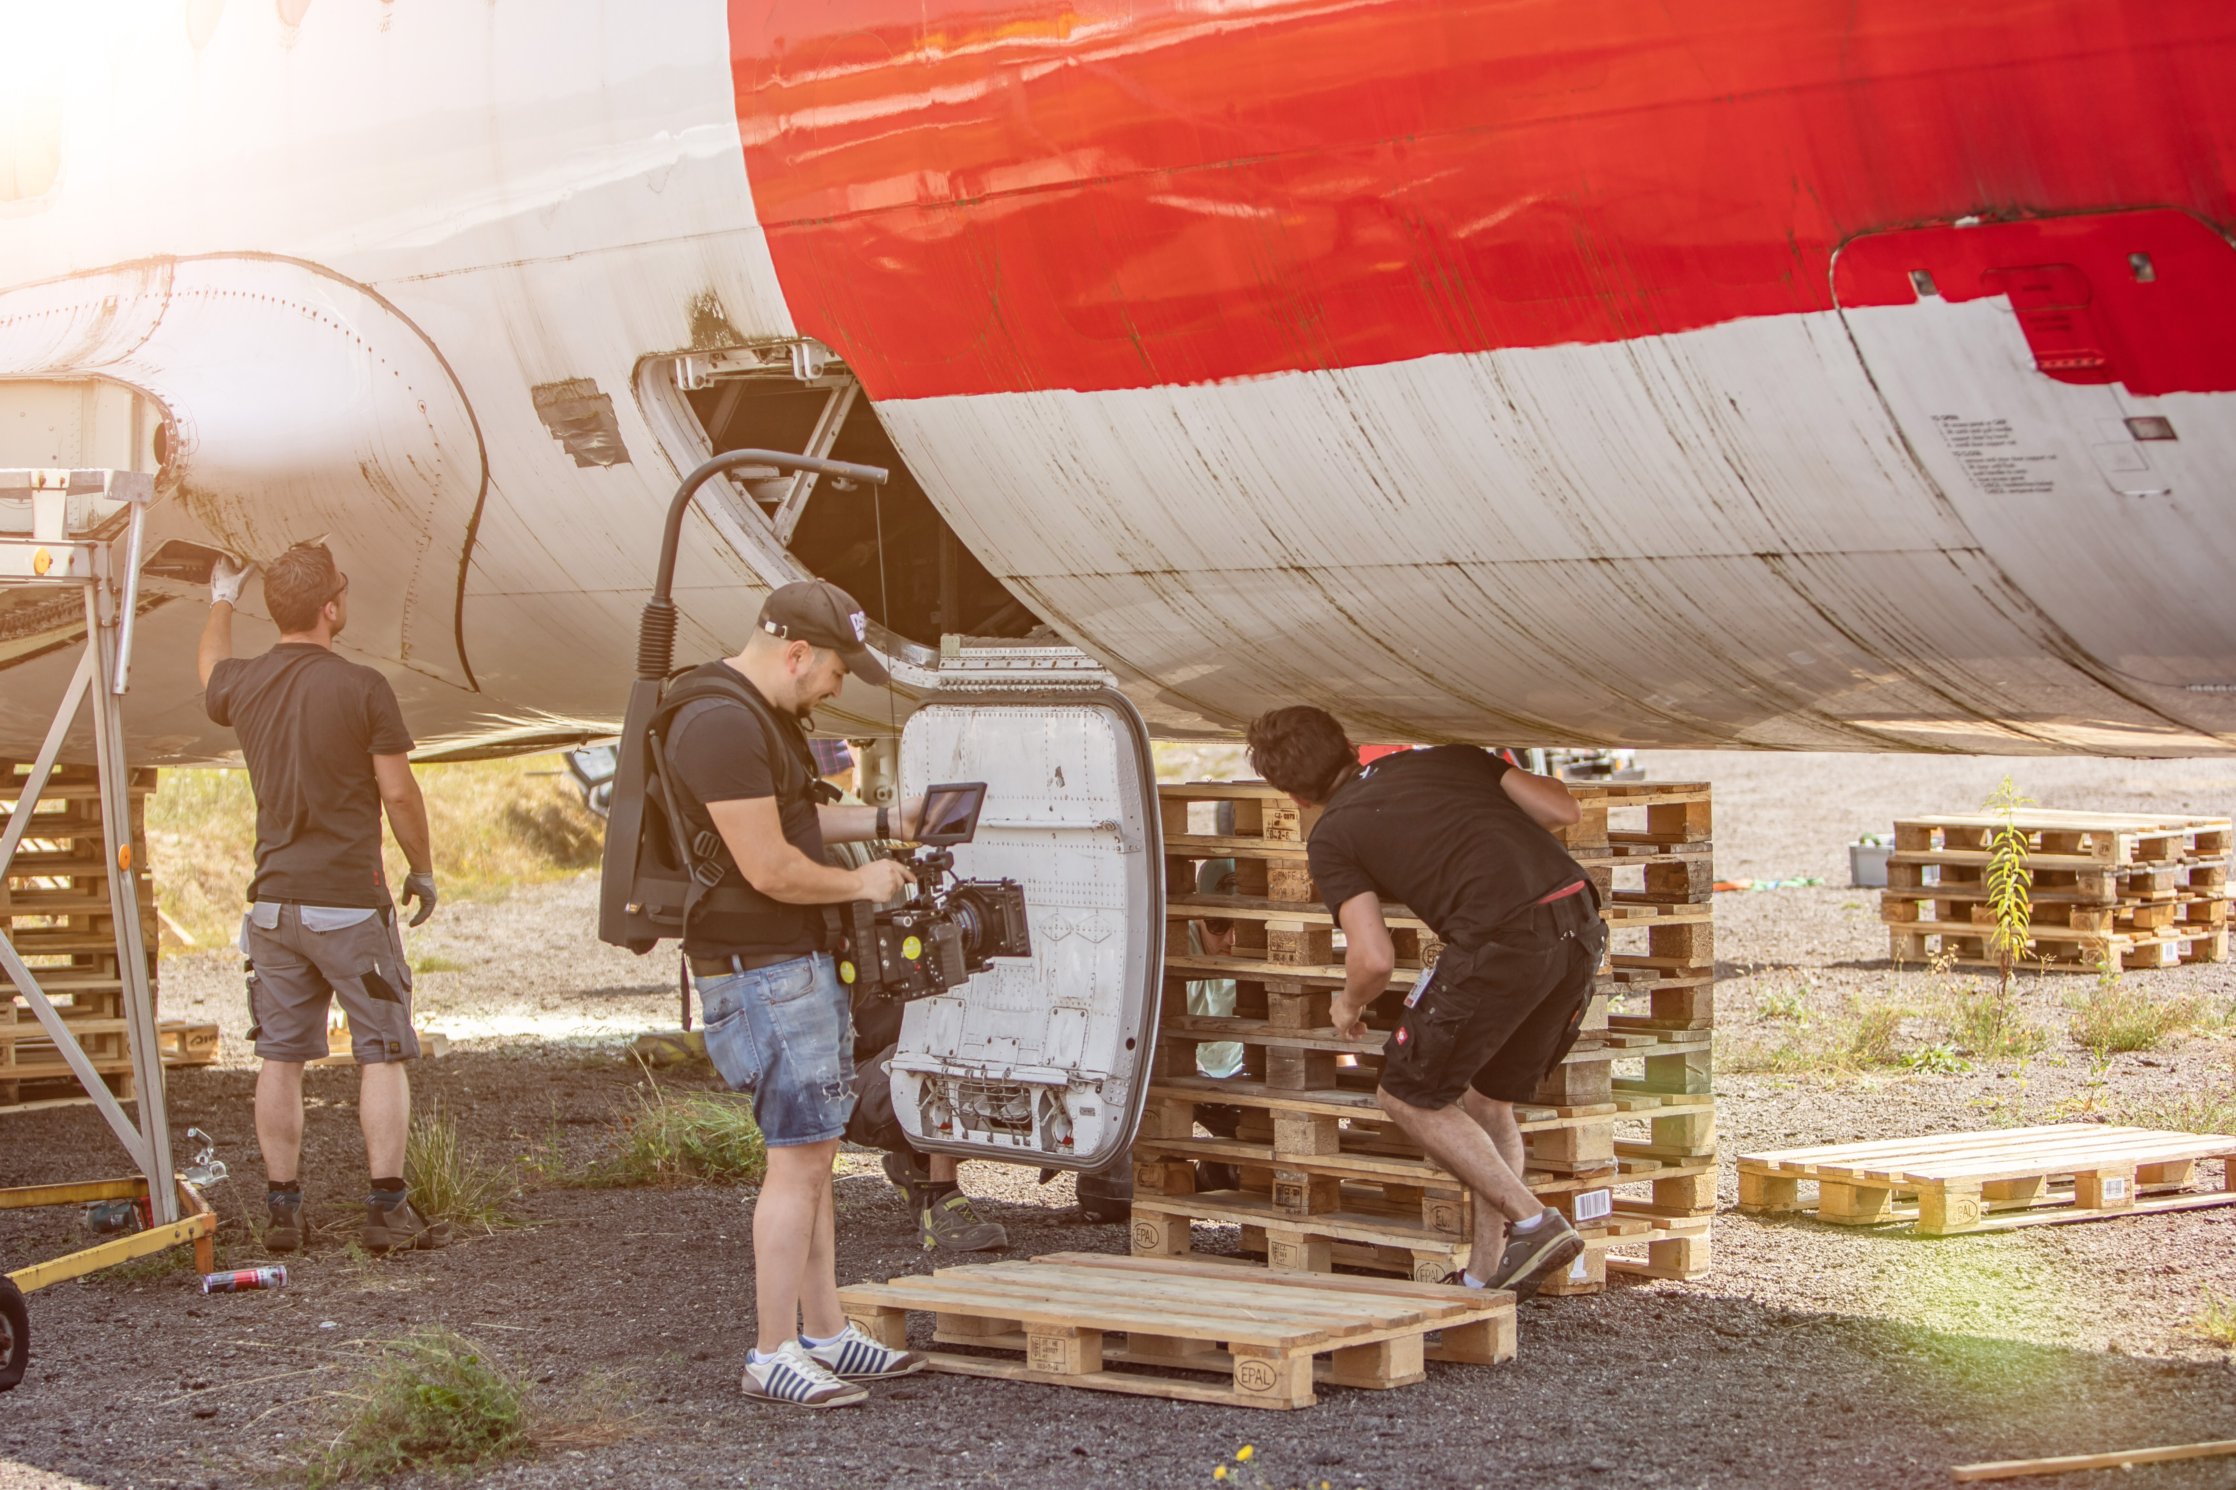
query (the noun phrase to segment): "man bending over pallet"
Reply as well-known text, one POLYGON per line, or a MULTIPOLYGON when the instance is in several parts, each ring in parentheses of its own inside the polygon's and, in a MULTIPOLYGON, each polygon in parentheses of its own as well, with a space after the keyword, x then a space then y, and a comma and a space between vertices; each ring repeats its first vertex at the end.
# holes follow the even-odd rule
POLYGON ((329 1055, 328 1008, 339 993, 360 1071, 360 1118, 372 1179, 362 1240, 369 1252, 440 1247, 449 1241, 448 1222, 428 1222, 408 1203, 404 1169, 410 1116, 406 1062, 420 1053, 410 1016, 411 978, 383 868, 380 825, 383 808, 408 865, 403 898, 419 902, 414 927, 430 917, 437 901, 426 809, 407 757, 413 744, 391 685, 377 670, 338 657, 332 646, 348 619, 348 582, 322 543, 292 546, 265 570, 263 592, 280 641, 258 658, 233 658, 231 620, 249 570, 223 561, 212 581, 212 611, 201 638, 197 663, 210 719, 237 731, 257 804, 256 870, 241 934, 256 1050, 261 1059, 254 1118, 268 1179, 266 1245, 275 1252, 294 1251, 304 1241, 303 1200, 299 1177, 304 1065, 329 1055))
POLYGON ((1377 1101, 1395 1124, 1477 1195, 1476 1263, 1447 1282, 1512 1290, 1523 1299, 1581 1254, 1584 1244, 1565 1216, 1542 1205, 1524 1184, 1524 1145, 1511 1107, 1527 1101, 1574 1044, 1589 1002, 1606 935, 1589 878, 1547 830, 1576 822, 1580 812, 1566 787, 1473 747, 1447 746, 1386 756, 1363 768, 1339 721, 1317 707, 1297 706, 1270 711, 1252 722, 1247 735, 1252 766, 1304 808, 1325 808, 1307 843, 1313 880, 1346 936, 1346 985, 1331 1003, 1331 1024, 1346 1039, 1365 1039, 1364 1010, 1389 988, 1396 955, 1382 909, 1385 900, 1401 903, 1425 921, 1445 946, 1435 967, 1416 984, 1386 1045, 1377 1101))

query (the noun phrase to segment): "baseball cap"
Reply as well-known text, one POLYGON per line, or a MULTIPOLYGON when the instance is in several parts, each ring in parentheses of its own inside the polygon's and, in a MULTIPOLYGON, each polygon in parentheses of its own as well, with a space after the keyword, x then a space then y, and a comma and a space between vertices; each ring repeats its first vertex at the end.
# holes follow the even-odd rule
POLYGON ((848 593, 827 581, 811 580, 786 584, 772 591, 761 610, 758 623, 762 631, 786 640, 799 640, 837 651, 851 673, 875 687, 889 683, 889 672, 866 646, 867 618, 861 607, 848 593))

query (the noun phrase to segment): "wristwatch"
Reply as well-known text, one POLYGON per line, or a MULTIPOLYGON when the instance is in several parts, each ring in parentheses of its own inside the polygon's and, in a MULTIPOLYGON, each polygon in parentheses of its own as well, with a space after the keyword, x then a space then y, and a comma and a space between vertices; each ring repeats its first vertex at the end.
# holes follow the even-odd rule
POLYGON ((886 806, 880 805, 876 808, 875 827, 875 838, 881 841, 889 840, 891 836, 890 830, 889 811, 886 806))

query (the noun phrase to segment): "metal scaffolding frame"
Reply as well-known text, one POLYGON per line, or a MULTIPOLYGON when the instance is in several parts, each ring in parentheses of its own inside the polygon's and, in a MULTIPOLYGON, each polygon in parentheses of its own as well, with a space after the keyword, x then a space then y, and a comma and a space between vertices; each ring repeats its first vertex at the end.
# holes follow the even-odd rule
POLYGON ((4 875, 32 827, 35 809, 82 709, 90 705, 91 742, 98 779, 110 911, 118 957, 138 1123, 126 1113, 13 943, 0 938, 0 964, 139 1171, 158 1232, 181 1224, 182 1202, 169 1139, 164 1072, 135 884, 122 702, 128 683, 146 512, 153 495, 153 477, 125 470, 0 470, 0 497, 30 501, 29 531, 0 530, 0 589, 82 590, 86 622, 85 648, 0 840, 0 875, 4 875))

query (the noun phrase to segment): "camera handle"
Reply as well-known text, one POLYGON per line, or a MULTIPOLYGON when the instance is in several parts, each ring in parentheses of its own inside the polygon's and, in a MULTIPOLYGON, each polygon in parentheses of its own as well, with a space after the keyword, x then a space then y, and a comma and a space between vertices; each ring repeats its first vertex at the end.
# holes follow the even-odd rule
POLYGON ((746 465, 772 466, 785 474, 805 471, 880 487, 890 478, 888 469, 768 450, 746 449, 726 452, 708 459, 686 475, 673 498, 666 517, 653 591, 641 615, 638 654, 639 681, 657 683, 664 681, 672 666, 678 615, 670 594, 684 514, 702 485, 715 476, 746 465))

